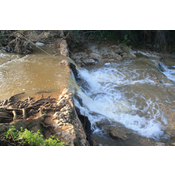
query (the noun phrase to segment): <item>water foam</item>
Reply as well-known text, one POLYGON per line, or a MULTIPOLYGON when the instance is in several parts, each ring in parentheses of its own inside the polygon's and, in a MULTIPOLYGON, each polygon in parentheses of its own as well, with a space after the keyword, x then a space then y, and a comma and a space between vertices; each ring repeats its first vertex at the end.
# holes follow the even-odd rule
POLYGON ((131 86, 138 86, 141 84, 149 84, 154 86, 156 83, 150 79, 149 75, 144 73, 144 78, 140 76, 136 69, 130 69, 127 67, 120 67, 119 68, 117 64, 113 64, 113 66, 109 66, 105 65, 104 67, 89 71, 82 68, 80 72, 81 77, 87 81, 91 87, 90 90, 86 91, 85 90, 86 94, 79 90, 78 92, 83 101, 84 107, 80 106, 77 100, 75 100, 75 105, 79 107, 82 114, 87 115, 92 124, 92 128, 96 133, 100 130, 96 126, 96 122, 104 118, 111 121, 115 121, 119 122, 123 124, 127 127, 139 133, 140 135, 152 138, 157 139, 164 134, 163 129, 164 131, 167 121, 160 109, 158 101, 161 101, 158 99, 153 102, 152 99, 148 99, 144 96, 144 92, 137 92, 131 91, 130 94, 132 94, 130 98, 126 96, 124 87, 131 86), (138 105, 138 99, 144 102, 138 105), (92 115, 92 112, 99 114, 100 115, 92 115))

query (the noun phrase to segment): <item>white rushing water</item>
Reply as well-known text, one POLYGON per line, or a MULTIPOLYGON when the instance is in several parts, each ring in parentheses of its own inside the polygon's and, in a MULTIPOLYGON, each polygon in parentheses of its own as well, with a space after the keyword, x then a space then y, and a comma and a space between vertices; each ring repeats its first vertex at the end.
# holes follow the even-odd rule
MULTIPOLYGON (((90 70, 84 68, 80 68, 80 76, 85 80, 86 80, 90 88, 80 89, 76 82, 72 73, 72 78, 68 79, 67 72, 63 67, 57 67, 58 62, 62 60, 62 57, 49 57, 44 54, 39 53, 34 55, 21 56, 17 54, 9 54, 0 52, 0 82, 1 98, 5 99, 10 96, 24 91, 29 92, 32 94, 40 91, 51 90, 57 90, 60 86, 60 89, 69 82, 70 89, 76 89, 83 102, 83 106, 81 106, 75 98, 75 105, 79 108, 82 115, 87 115, 92 125, 92 129, 94 133, 101 133, 101 129, 95 124, 103 119, 108 120, 112 123, 119 122, 143 136, 156 139, 165 138, 164 131, 168 124, 168 121, 161 108, 162 103, 171 104, 172 102, 171 98, 157 87, 160 86, 150 78, 150 73, 157 71, 160 75, 164 75, 170 80, 175 81, 175 69, 171 69, 161 63, 161 65, 165 71, 161 73, 156 67, 154 61, 152 62, 146 59, 141 59, 126 61, 123 63, 105 63, 104 66, 90 70)), ((74 63, 71 59, 67 58, 70 62, 74 63)))
POLYGON ((168 66, 165 66, 162 62, 161 65, 164 69, 165 71, 163 73, 167 78, 175 82, 175 66, 171 66, 171 68, 168 68, 168 66))
MULTIPOLYGON (((106 63, 103 67, 94 69, 89 71, 82 68, 80 72, 80 76, 87 81, 90 86, 89 90, 84 93, 80 90, 78 92, 83 101, 84 107, 80 106, 77 100, 75 100, 75 105, 79 107, 82 114, 88 116, 92 126, 93 131, 97 133, 101 130, 96 126, 96 122, 97 122, 103 119, 107 119, 113 122, 119 122, 123 124, 127 127, 135 131, 139 134, 146 137, 151 138, 158 139, 164 136, 164 130, 168 122, 161 109, 160 106, 162 99, 159 98, 159 95, 156 95, 156 87, 157 83, 150 79, 149 74, 147 70, 147 66, 146 64, 143 70, 141 66, 138 69, 137 64, 131 62, 130 60, 122 65, 114 63, 106 63), (97 115, 92 115, 94 111, 97 115), (149 94, 148 93, 149 91, 153 91, 149 94)), ((164 100, 171 103, 167 96, 164 100)))

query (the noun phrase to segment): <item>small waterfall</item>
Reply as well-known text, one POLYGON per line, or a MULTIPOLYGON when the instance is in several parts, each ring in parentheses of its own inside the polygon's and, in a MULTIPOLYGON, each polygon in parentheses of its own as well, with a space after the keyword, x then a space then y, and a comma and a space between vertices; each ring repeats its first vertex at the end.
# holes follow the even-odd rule
POLYGON ((143 68, 134 67, 135 63, 131 61, 122 65, 115 63, 110 64, 106 64, 100 68, 97 68, 89 71, 83 68, 80 68, 78 78, 84 80, 86 83, 86 85, 76 82, 80 85, 75 84, 71 87, 78 96, 81 101, 76 98, 74 99, 76 108, 79 108, 81 114, 87 116, 91 123, 91 128, 94 133, 100 133, 104 132, 98 127, 97 128, 97 123, 103 120, 108 120, 111 124, 118 122, 124 125, 128 128, 134 130, 138 134, 145 137, 152 138, 157 140, 162 137, 163 138, 169 138, 164 132, 168 122, 161 109, 160 106, 161 99, 157 96, 147 95, 147 91, 146 93, 145 90, 149 89, 153 91, 153 95, 156 84, 153 80, 151 80, 148 72, 141 69, 143 68))

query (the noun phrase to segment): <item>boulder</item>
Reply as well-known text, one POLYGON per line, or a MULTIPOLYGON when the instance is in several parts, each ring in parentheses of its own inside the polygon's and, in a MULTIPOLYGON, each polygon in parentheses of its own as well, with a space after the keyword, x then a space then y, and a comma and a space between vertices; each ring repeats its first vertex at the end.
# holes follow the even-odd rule
POLYGON ((99 61, 101 61, 102 57, 99 53, 95 53, 93 52, 89 54, 89 58, 99 61))
POLYGON ((128 139, 127 132, 126 131, 121 129, 118 127, 110 127, 109 129, 109 133, 112 138, 125 140, 128 139))
POLYGON ((123 59, 129 59, 137 57, 131 52, 129 53, 122 53, 121 55, 123 59))
POLYGON ((95 64, 95 60, 93 59, 85 59, 83 60, 82 60, 85 65, 94 65, 95 64))
POLYGON ((71 53, 71 58, 76 61, 76 60, 85 59, 83 58, 88 58, 88 54, 84 52, 80 52, 72 54, 71 53))
POLYGON ((115 58, 116 60, 121 61, 122 59, 122 57, 120 55, 116 54, 115 58))
POLYGON ((161 142, 156 142, 155 146, 165 146, 165 143, 161 142))
POLYGON ((111 47, 114 51, 114 52, 118 54, 122 54, 124 51, 122 49, 115 45, 111 46, 111 47))

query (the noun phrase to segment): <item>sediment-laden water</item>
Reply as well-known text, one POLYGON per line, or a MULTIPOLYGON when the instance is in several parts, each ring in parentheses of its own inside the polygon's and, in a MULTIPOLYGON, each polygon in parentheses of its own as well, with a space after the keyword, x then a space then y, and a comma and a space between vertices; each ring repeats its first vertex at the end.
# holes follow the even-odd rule
MULTIPOLYGON (((175 105, 175 99, 170 94, 163 90, 162 85, 154 80, 151 76, 152 73, 162 78, 162 82, 169 87, 174 88, 175 74, 174 64, 171 68, 161 64, 165 72, 161 72, 155 64, 155 60, 152 58, 144 57, 144 55, 140 56, 135 59, 117 63, 113 62, 98 66, 98 65, 91 66, 84 68, 80 68, 79 72, 79 76, 87 82, 86 86, 79 86, 77 85, 73 76, 71 77, 64 66, 60 67, 57 66, 60 61, 67 58, 59 56, 54 56, 55 52, 54 48, 47 46, 41 47, 51 55, 49 56, 40 50, 36 49, 34 54, 23 56, 17 54, 0 52, 0 100, 4 100, 13 95, 23 92, 25 92, 25 96, 33 95, 42 92, 58 92, 67 85, 71 88, 73 92, 77 92, 79 97, 82 99, 83 105, 81 105, 75 97, 75 104, 80 110, 81 114, 87 116, 91 123, 92 137, 97 140, 98 145, 117 145, 118 143, 107 134, 108 130, 103 127, 99 127, 99 122, 105 121, 103 125, 109 126, 115 126, 117 122, 122 124, 127 128, 131 129, 136 134, 142 137, 151 139, 157 141, 161 139, 170 139, 170 137, 165 131, 170 124, 170 120, 169 119, 162 109, 162 105, 175 105)), ((128 145, 134 145, 131 139, 128 145)))
POLYGON ((12 53, 3 53, 1 50, 0 57, 0 64, 1 62, 0 69, 0 100, 4 100, 9 98, 11 96, 25 91, 25 96, 33 95, 37 93, 44 92, 59 92, 63 88, 67 86, 67 82, 69 76, 65 67, 58 67, 58 63, 62 60, 67 58, 60 56, 54 56, 55 52, 53 47, 46 46, 41 47, 51 55, 48 55, 39 49, 35 49, 35 53, 24 56, 12 53))
MULTIPOLYGON (((166 71, 162 73, 154 64, 154 61, 144 57, 140 57, 133 60, 126 61, 121 63, 107 63, 100 67, 96 68, 95 66, 87 69, 81 67, 80 76, 87 81, 90 87, 89 89, 85 88, 84 90, 85 94, 79 91, 79 95, 82 97, 84 106, 82 107, 76 100, 76 105, 81 109, 81 113, 87 115, 92 124, 93 135, 105 135, 102 129, 98 127, 98 123, 103 120, 108 120, 110 124, 115 126, 115 122, 122 123, 125 127, 133 130, 133 131, 141 136, 149 138, 156 141, 160 139, 168 139, 171 137, 164 132, 170 124, 166 114, 163 112, 162 107, 164 105, 175 105, 175 99, 161 88, 161 85, 152 79, 151 78, 151 73, 159 75, 165 80, 173 80, 173 70, 168 69, 165 65, 161 64, 166 71), (96 115, 93 115, 95 111, 96 115)), ((174 86, 173 82, 165 83, 165 84, 173 87, 174 86)))

